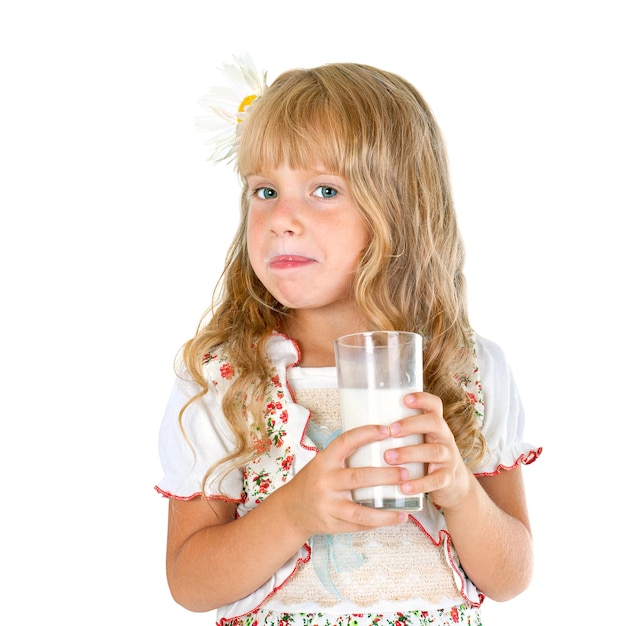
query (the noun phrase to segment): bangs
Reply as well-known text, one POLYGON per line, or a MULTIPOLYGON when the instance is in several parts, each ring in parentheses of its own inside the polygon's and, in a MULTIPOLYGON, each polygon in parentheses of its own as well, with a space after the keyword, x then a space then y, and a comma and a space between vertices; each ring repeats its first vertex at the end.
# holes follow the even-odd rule
POLYGON ((304 168, 319 162, 333 174, 344 176, 346 159, 345 148, 353 143, 354 133, 350 130, 345 110, 309 70, 296 70, 279 77, 269 90, 254 103, 241 125, 238 149, 238 171, 243 179, 264 169, 274 169, 285 163, 292 168, 304 168))

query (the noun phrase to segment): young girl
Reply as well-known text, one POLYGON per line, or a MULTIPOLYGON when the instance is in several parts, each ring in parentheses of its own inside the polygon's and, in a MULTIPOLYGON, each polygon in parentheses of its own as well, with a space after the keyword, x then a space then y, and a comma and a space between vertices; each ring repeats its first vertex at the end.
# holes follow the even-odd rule
POLYGON ((216 611, 221 626, 268 624, 322 625, 419 624, 481 624, 480 606, 485 596, 501 601, 521 593, 531 581, 532 545, 520 465, 532 462, 541 451, 522 442, 523 412, 513 378, 499 347, 473 333, 467 317, 462 242, 457 229, 443 140, 428 106, 413 86, 394 74, 359 64, 333 64, 311 69, 285 72, 248 107, 249 98, 236 113, 236 141, 226 157, 235 156, 243 187, 241 224, 226 259, 221 293, 205 323, 183 348, 178 377, 161 428, 160 449, 165 475, 156 490, 169 498, 167 577, 174 600, 193 611, 216 611), (333 437, 340 423, 332 341, 343 334, 380 329, 415 331, 424 336, 424 392, 406 395, 405 402, 415 414, 388 426, 364 426, 333 437), (397 483, 405 494, 428 493, 423 511, 408 513, 359 506, 349 496, 355 487, 397 483), (424 444, 388 450, 385 468, 347 469, 345 460, 361 445, 412 433, 424 434, 424 444), (409 481, 403 463, 428 463, 425 477, 409 481))

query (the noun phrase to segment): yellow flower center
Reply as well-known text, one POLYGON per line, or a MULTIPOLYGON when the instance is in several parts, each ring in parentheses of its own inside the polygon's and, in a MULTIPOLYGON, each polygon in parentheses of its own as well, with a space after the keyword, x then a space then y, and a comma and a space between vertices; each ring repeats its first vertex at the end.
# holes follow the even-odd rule
MULTIPOLYGON (((248 106, 253 103, 257 96, 253 94, 254 95, 249 95, 244 98, 241 103, 238 109, 238 113, 243 113, 245 109, 246 106, 248 106)), ((238 117, 238 122, 242 121, 240 117, 238 117)))

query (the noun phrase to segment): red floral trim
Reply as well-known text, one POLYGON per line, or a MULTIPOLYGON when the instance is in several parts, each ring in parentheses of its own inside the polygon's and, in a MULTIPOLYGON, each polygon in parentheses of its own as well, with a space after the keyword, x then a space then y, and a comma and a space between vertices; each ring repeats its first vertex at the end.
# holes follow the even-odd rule
POLYGON ((291 342, 295 349, 297 354, 297 360, 288 367, 295 366, 299 364, 301 360, 301 351, 298 344, 295 340, 284 333, 276 331, 273 331, 272 336, 278 336, 288 340, 291 342))
MULTIPOLYGON (((287 375, 289 369, 298 365, 301 359, 301 352, 299 346, 295 340, 284 334, 275 331, 273 335, 279 335, 290 341, 296 350, 297 356, 296 361, 286 367, 285 379, 286 385, 291 401, 296 405, 295 396, 287 375)), ((311 451, 319 451, 316 446, 311 446, 304 443, 309 422, 311 418, 311 412, 309 412, 299 443, 301 448, 311 451)))
POLYGON ((229 498, 222 495, 203 496, 202 492, 197 492, 189 496, 180 496, 164 490, 157 485, 153 489, 166 498, 182 501, 189 501, 201 496, 207 500, 218 500, 229 503, 243 503, 242 499, 229 498))
POLYGON ((532 450, 525 454, 520 455, 516 460, 514 464, 510 466, 506 466, 501 464, 492 472, 484 472, 473 474, 477 477, 485 477, 497 475, 502 471, 506 471, 514 469, 520 465, 528 465, 534 462, 541 454, 544 448, 540 447, 535 450, 532 450))

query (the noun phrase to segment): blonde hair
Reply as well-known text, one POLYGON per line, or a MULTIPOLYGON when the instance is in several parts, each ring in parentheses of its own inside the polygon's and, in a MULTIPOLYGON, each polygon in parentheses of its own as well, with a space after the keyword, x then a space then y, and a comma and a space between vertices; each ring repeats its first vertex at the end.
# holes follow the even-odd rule
POLYGON ((241 223, 227 256, 219 293, 206 323, 202 322, 195 337, 184 346, 183 357, 188 370, 206 393, 207 383, 203 374, 202 357, 212 348, 224 343, 238 375, 223 401, 223 410, 237 439, 237 447, 225 461, 241 466, 256 455, 248 415, 253 417, 257 432, 265 433, 260 402, 273 371, 264 350, 266 340, 290 313, 264 288, 252 270, 246 247, 246 228, 248 205, 247 176, 284 163, 296 169, 320 161, 333 173, 346 179, 372 234, 356 272, 354 297, 358 308, 373 329, 413 330, 424 336, 424 389, 442 398, 445 417, 466 462, 473 467, 485 456, 486 446, 474 412, 458 382, 458 376, 472 371, 473 362, 463 269, 464 249, 457 225, 449 179, 447 157, 442 135, 426 102, 412 85, 397 75, 365 65, 347 63, 284 72, 254 104, 240 130, 237 164, 242 183, 241 223))

